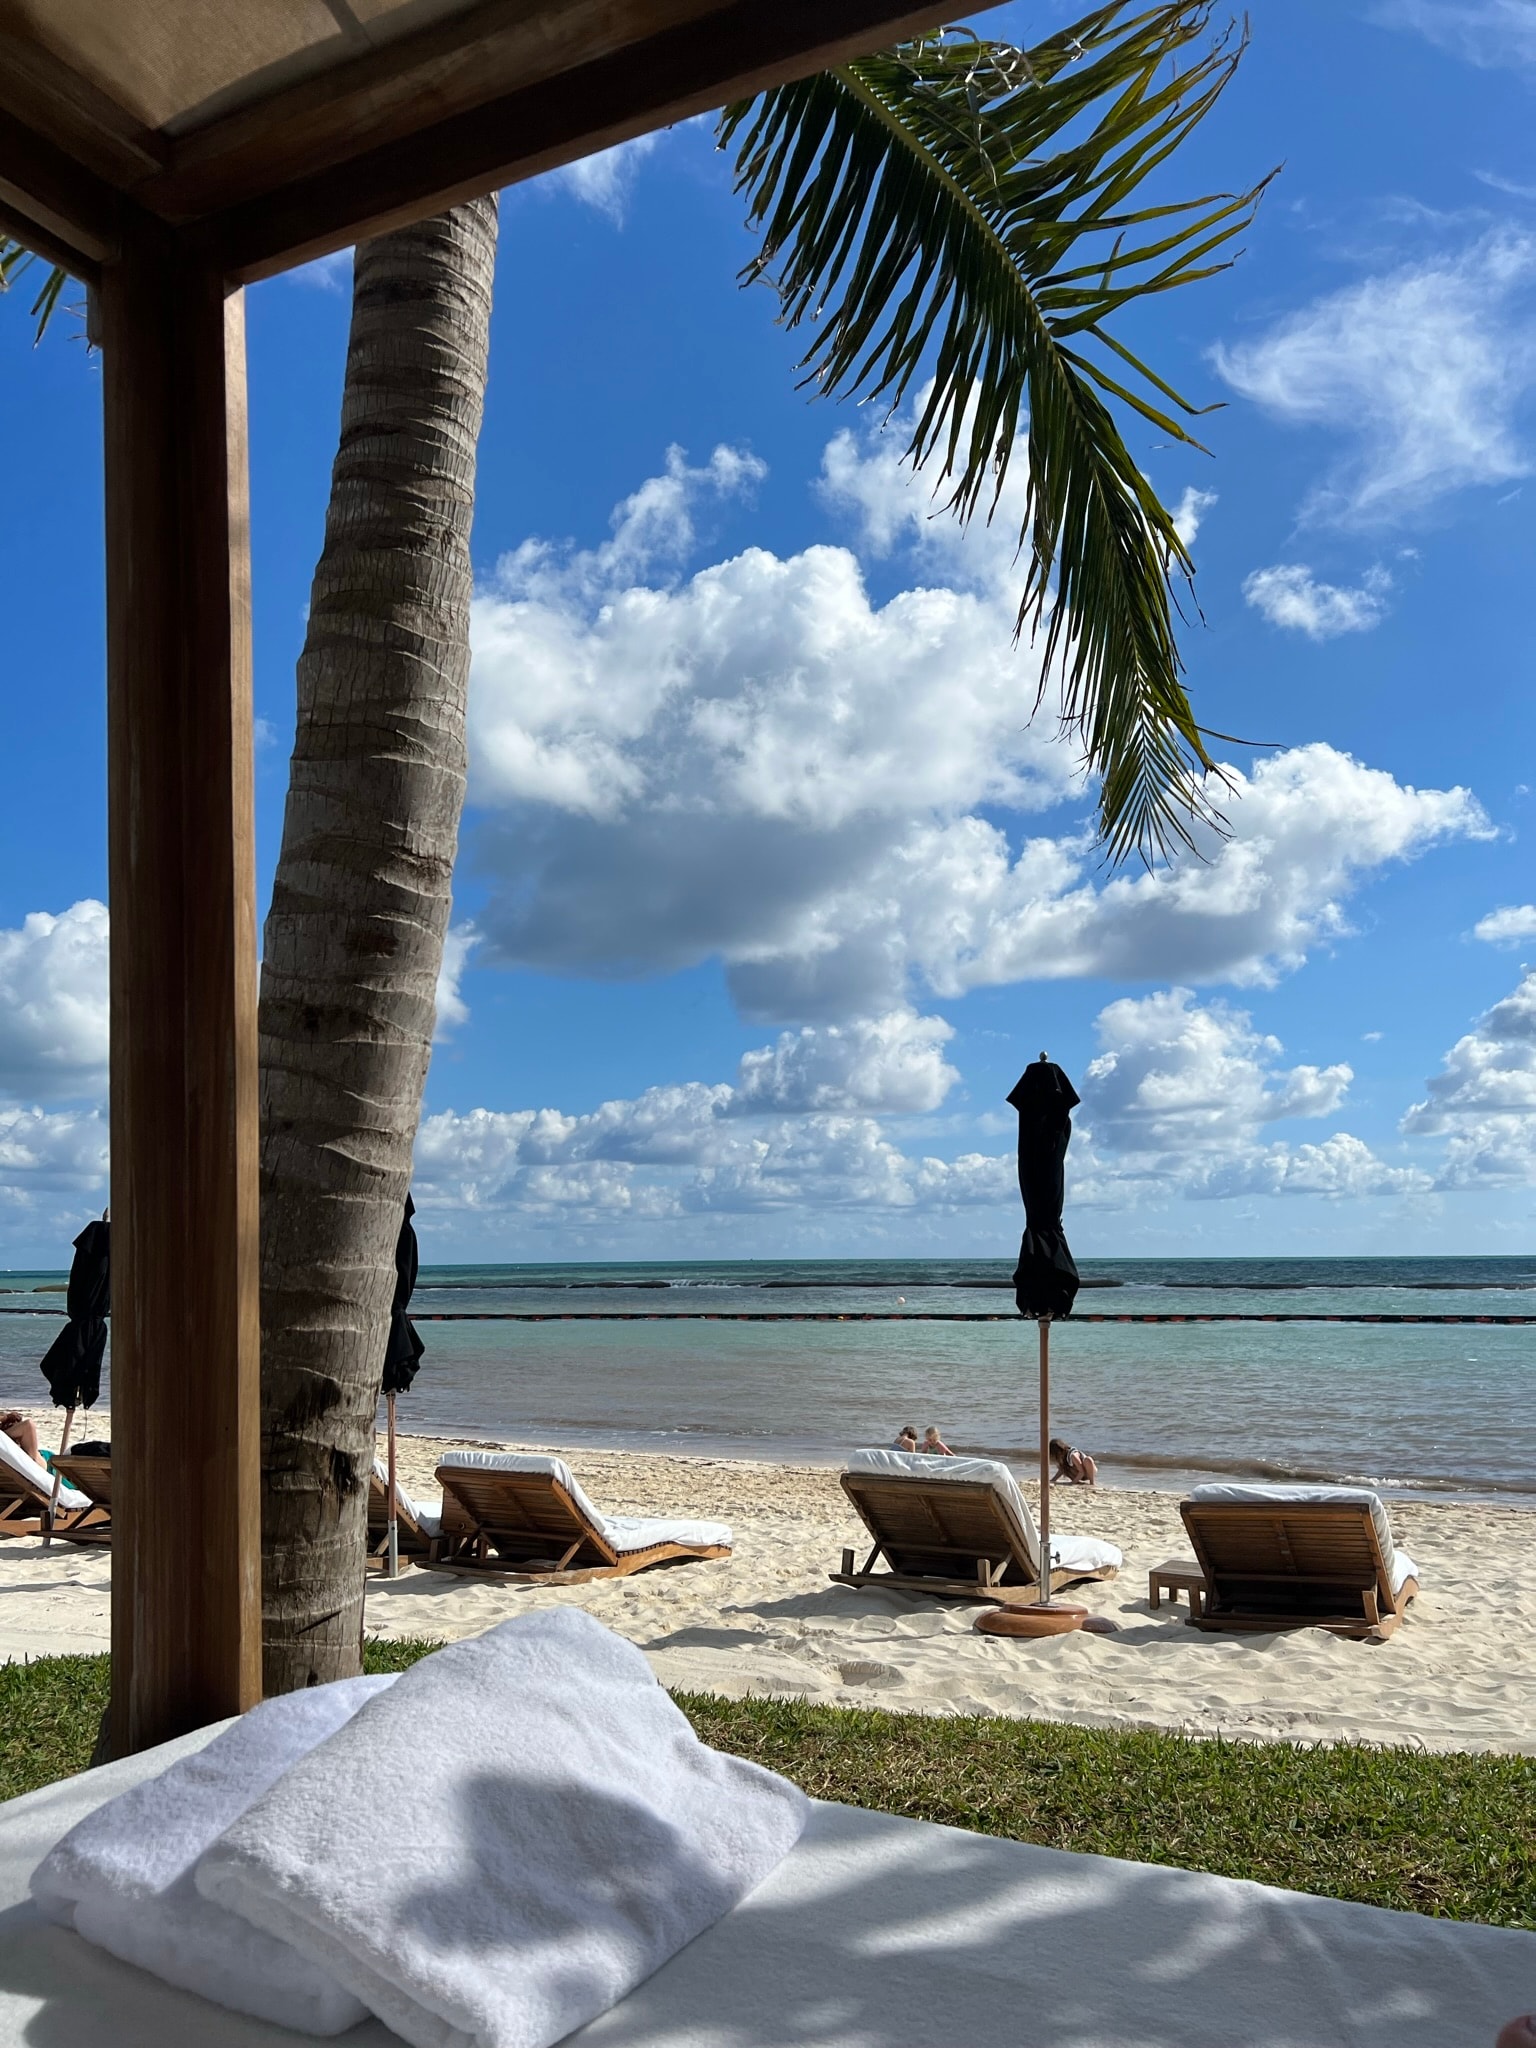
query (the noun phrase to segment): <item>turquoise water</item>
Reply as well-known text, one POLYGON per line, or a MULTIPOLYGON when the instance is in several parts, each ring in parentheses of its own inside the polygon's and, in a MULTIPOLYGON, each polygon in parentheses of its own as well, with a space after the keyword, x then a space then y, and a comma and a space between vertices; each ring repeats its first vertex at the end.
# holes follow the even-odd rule
MULTIPOLYGON (((888 1441, 903 1423, 937 1423, 952 1446, 1028 1458, 1036 1430, 1036 1330, 1013 1314, 1008 1259, 424 1268, 414 1304, 427 1351, 417 1382, 399 1404, 401 1426, 411 1431, 834 1462, 853 1444, 888 1441), (653 1314, 694 1310, 897 1314, 899 1322, 746 1323, 591 1320, 598 1309, 653 1314), (438 1314, 557 1314, 558 1322, 434 1321, 438 1314), (930 1323, 923 1312, 1001 1314, 997 1323, 930 1323)), ((1536 1505, 1536 1325, 1097 1324, 1072 1320, 1052 1332, 1052 1426, 1095 1454, 1109 1483, 1174 1486, 1221 1474, 1365 1480, 1398 1493, 1452 1494, 1536 1505)), ((1536 1257, 1526 1259, 1086 1260, 1079 1312, 1536 1315, 1536 1257)), ((45 1398, 37 1367, 63 1303, 22 1290, 1 1295, 0 1330, 0 1402, 45 1398)), ((0 1274, 0 1288, 28 1290, 63 1276, 0 1274)))

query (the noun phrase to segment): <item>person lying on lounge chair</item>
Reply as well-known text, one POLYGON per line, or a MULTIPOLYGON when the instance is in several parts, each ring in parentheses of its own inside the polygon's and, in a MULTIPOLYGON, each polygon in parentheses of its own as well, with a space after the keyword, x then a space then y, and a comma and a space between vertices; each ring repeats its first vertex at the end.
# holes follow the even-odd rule
POLYGON ((51 1466, 51 1454, 40 1447, 36 1428, 32 1421, 17 1411, 9 1411, 0 1416, 0 1431, 10 1438, 30 1459, 47 1467, 51 1466))
POLYGON ((1052 1477, 1053 1482, 1093 1486, 1096 1482, 1097 1467, 1095 1461, 1087 1454, 1071 1446, 1061 1439, 1052 1437, 1049 1444, 1049 1451, 1055 1467, 1052 1477))

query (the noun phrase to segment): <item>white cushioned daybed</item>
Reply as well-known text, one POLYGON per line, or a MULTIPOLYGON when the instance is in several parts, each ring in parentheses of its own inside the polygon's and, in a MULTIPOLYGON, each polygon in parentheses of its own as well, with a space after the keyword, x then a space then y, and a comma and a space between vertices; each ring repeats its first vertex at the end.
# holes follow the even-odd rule
MULTIPOLYGON (((805 1835, 764 1884, 607 2013, 568 2038, 575 2048, 1490 2048, 1501 2024, 1536 2005, 1536 1935, 1395 1913, 1184 1871, 1070 1854, 835 1805, 817 1804, 805 1835)), ((84 1813, 209 1740, 212 1729, 0 1806, 0 2048, 273 2048, 305 2038, 231 2014, 163 1984, 41 1919, 26 1893, 32 1868, 84 1813)), ((341 2037, 352 2048, 399 2048, 394 2036, 370 2019, 341 2037)))

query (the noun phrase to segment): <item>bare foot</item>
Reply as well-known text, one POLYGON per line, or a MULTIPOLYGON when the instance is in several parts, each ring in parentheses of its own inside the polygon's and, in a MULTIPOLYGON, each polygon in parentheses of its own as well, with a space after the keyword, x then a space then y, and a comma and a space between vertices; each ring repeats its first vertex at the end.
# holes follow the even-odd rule
POLYGON ((1536 2048, 1536 2013, 1510 2020, 1501 2030, 1495 2042, 1495 2048, 1536 2048))

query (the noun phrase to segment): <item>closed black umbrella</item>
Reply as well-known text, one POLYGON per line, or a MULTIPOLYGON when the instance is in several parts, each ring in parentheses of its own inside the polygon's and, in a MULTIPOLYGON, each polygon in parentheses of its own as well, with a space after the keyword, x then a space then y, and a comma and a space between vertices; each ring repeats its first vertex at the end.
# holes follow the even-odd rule
POLYGON ((414 1203, 408 1192, 395 1254, 396 1280, 382 1381, 387 1408, 388 1551, 386 1573, 390 1579, 398 1575, 398 1535, 396 1501, 396 1394, 409 1391, 425 1347, 407 1312, 418 1274, 419 1252, 413 1223, 414 1203))
POLYGON ((1071 1111, 1081 1100, 1063 1070, 1043 1054, 1026 1069, 1007 1099, 1018 1113, 1018 1179, 1027 1219, 1014 1280, 1019 1313, 1033 1318, 1063 1318, 1071 1314, 1080 1279, 1063 1230, 1064 1164, 1071 1133, 1071 1111))
MULTIPOLYGON (((110 1226, 106 1217, 89 1222, 75 1240, 66 1298, 67 1321, 40 1363, 55 1405, 66 1410, 59 1455, 68 1450, 77 1407, 91 1408, 99 1397, 101 1373, 107 1338, 106 1318, 110 1311, 110 1226)), ((55 1471, 50 1524, 56 1513, 62 1477, 55 1471)))
MULTIPOLYGON (((1040 1520, 1040 1606, 1050 1608, 1050 1494, 1049 1337, 1051 1321, 1070 1316, 1080 1280, 1063 1228, 1064 1164, 1071 1133, 1071 1112, 1081 1100, 1064 1071, 1044 1053, 1027 1067, 1007 1099, 1018 1113, 1018 1178, 1027 1220, 1013 1281, 1019 1313, 1037 1320, 1039 1335, 1040 1520)), ((1059 1618, 1068 1626, 1078 1626, 1086 1610, 1055 1602, 1059 1618)))

